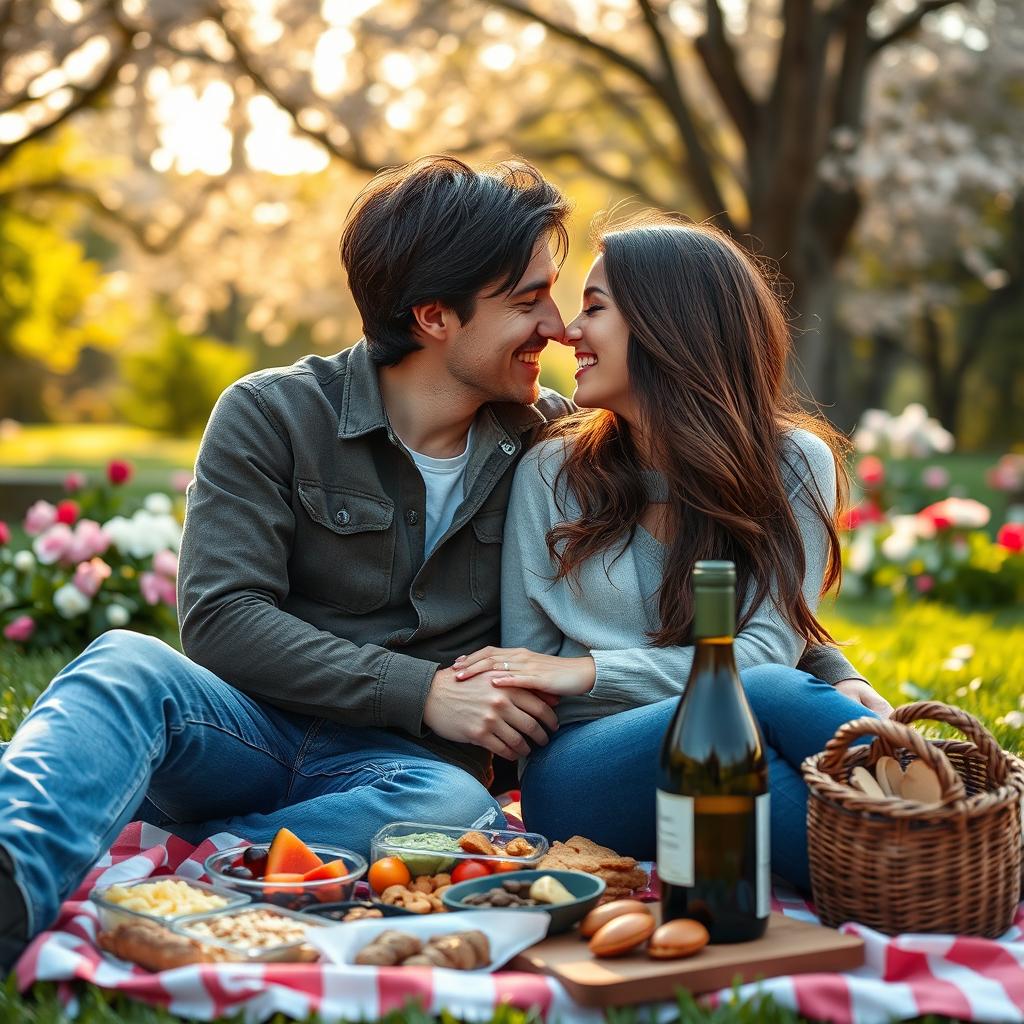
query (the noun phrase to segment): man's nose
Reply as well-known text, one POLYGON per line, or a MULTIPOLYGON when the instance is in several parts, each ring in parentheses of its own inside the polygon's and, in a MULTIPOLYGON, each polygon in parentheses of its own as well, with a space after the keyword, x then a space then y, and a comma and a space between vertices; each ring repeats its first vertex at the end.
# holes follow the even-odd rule
POLYGON ((539 326, 539 332, 543 338, 564 344, 565 325, 557 308, 552 302, 550 310, 546 311, 543 321, 539 326))

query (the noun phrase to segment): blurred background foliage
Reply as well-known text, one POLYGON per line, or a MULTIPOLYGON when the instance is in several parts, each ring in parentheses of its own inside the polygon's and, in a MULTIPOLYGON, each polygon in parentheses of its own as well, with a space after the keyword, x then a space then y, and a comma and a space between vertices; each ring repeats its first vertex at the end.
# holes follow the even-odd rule
MULTIPOLYGON (((1018 0, 850 0, 829 5, 806 0, 94 0, 0 0, 0 416, 27 423, 122 423, 184 437, 200 431, 219 389, 246 371, 348 346, 361 332, 336 258, 337 236, 349 203, 375 169, 433 151, 451 151, 478 162, 520 153, 536 162, 574 198, 573 247, 556 292, 565 314, 573 315, 590 253, 586 238, 593 215, 625 201, 714 219, 779 268, 792 303, 800 383, 847 430, 867 407, 898 409, 919 400, 955 435, 959 450, 1006 448, 1024 436, 1024 9, 1018 0)), ((571 393, 571 359, 555 350, 545 357, 545 382, 571 393)))

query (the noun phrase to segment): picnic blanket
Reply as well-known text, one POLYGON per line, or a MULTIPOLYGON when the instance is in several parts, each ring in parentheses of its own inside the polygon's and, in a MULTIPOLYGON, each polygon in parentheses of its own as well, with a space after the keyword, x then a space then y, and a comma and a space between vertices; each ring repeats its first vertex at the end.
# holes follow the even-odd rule
MULTIPOLYGON (((60 998, 70 1016, 76 1011, 75 981, 87 981, 196 1020, 239 1014, 248 1022, 260 1022, 279 1012, 301 1019, 316 1011, 322 1020, 374 1020, 414 999, 435 1015, 444 1009, 464 1021, 487 1021, 502 1002, 523 1010, 536 1009, 544 1020, 566 1024, 600 1024, 601 1012, 576 1005, 557 981, 531 973, 502 971, 489 975, 469 975, 447 970, 306 965, 195 965, 154 974, 103 954, 96 948, 97 914, 86 896, 94 885, 174 872, 199 879, 206 856, 240 841, 223 832, 195 847, 152 825, 131 823, 66 903, 52 929, 37 936, 15 967, 19 990, 39 981, 57 982, 60 998)), ((812 1019, 854 1024, 873 1024, 937 1013, 971 1021, 1024 1022, 1024 904, 1020 905, 1014 926, 997 941, 941 935, 904 935, 893 939, 853 923, 842 927, 866 940, 866 965, 856 971, 778 977, 738 988, 741 1000, 767 991, 780 1003, 812 1019)), ((813 908, 795 893, 777 884, 773 893, 773 910, 814 922, 813 908)), ((674 1002, 652 1007, 652 1020, 671 1020, 679 1014, 674 1002)), ((703 998, 712 1003, 732 998, 730 989, 703 998)))

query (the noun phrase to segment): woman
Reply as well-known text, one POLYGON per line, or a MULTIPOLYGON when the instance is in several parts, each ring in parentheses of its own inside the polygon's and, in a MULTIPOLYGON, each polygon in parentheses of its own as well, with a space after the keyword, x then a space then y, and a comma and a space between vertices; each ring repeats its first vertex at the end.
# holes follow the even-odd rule
POLYGON ((814 614, 820 594, 840 580, 840 551, 835 523, 845 490, 839 436, 823 421, 803 413, 785 385, 790 336, 782 305, 754 258, 712 227, 651 220, 605 234, 585 286, 583 311, 565 332, 579 362, 575 403, 588 410, 570 418, 525 456, 516 474, 505 527, 502 584, 502 645, 459 658, 455 666, 461 679, 489 671, 494 685, 532 688, 558 698, 559 728, 547 746, 532 753, 522 772, 523 810, 528 827, 557 839, 578 833, 642 859, 654 857, 656 753, 691 667, 692 569, 696 560, 729 558, 737 564, 738 618, 735 651, 745 690, 765 735, 772 791, 772 868, 798 886, 809 887, 806 841, 806 789, 798 772, 802 758, 821 749, 842 722, 889 707, 863 680, 849 679, 837 688, 793 667, 809 651, 816 675, 835 680, 856 676, 814 614))

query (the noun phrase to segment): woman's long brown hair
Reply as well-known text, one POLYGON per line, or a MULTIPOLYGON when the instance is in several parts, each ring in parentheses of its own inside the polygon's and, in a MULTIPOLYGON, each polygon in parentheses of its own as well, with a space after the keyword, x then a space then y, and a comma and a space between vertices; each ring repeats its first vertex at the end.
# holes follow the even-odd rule
MULTIPOLYGON (((648 218, 641 224, 603 233, 598 242, 613 299, 629 327, 627 366, 642 445, 627 421, 607 410, 584 411, 553 425, 551 433, 566 440, 566 457, 554 486, 558 495, 564 480, 581 507, 580 518, 557 525, 546 535, 557 578, 575 579, 584 560, 613 552, 630 541, 649 501, 642 472, 645 464, 660 469, 668 480, 668 539, 660 595, 660 628, 649 635, 656 646, 689 644, 694 611, 691 578, 697 559, 730 559, 736 563, 740 630, 763 599, 774 600, 779 611, 810 644, 832 640, 803 597, 805 554, 795 515, 787 495, 780 462, 800 451, 784 442, 788 430, 809 429, 828 444, 835 460, 838 485, 834 511, 830 513, 823 494, 804 494, 827 531, 829 549, 823 592, 840 582, 841 566, 837 521, 847 501, 848 483, 843 457, 846 440, 823 419, 804 412, 788 383, 787 365, 792 343, 784 305, 757 259, 714 227, 648 218)), ((796 471, 803 477, 810 468, 797 456, 796 471)))

